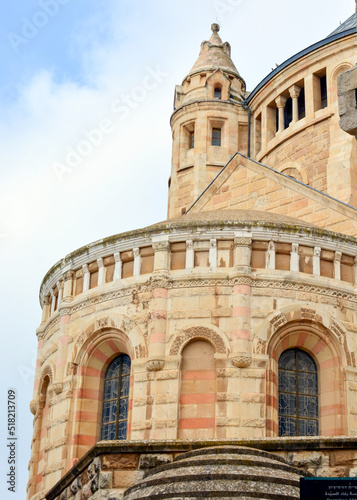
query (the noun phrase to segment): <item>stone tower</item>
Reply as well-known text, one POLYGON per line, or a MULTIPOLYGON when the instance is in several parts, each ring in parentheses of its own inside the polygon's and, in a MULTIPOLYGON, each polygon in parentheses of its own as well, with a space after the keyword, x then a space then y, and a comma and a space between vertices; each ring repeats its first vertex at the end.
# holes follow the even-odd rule
POLYGON ((247 132, 248 122, 247 113, 242 106, 242 102, 245 98, 245 83, 236 68, 231 58, 231 48, 228 42, 223 43, 219 35, 219 24, 211 24, 212 35, 209 41, 203 41, 198 59, 180 86, 175 86, 174 111, 171 118, 171 124, 173 141, 172 152, 172 163, 169 196, 168 218, 181 216, 218 173, 236 151, 247 152, 247 132))

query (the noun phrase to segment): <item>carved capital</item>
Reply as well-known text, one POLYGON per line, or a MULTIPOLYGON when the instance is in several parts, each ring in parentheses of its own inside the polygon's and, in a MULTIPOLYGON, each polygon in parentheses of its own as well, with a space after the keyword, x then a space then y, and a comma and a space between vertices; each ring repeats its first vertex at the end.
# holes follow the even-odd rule
POLYGON ((238 368, 244 368, 248 367, 251 363, 252 359, 251 356, 245 353, 237 353, 231 356, 231 361, 234 366, 238 368))
POLYGON ((289 88, 290 97, 293 99, 299 97, 301 90, 300 86, 294 85, 289 88))
POLYGON ((287 98, 283 96, 280 96, 276 98, 275 101, 276 104, 278 109, 280 108, 284 108, 287 100, 287 98))
POLYGON ((336 262, 340 262, 342 257, 342 253, 337 251, 335 253, 334 261, 336 262))
POLYGON ((104 267, 104 263, 103 258, 98 258, 97 261, 98 268, 104 267))
POLYGON ((163 251, 167 251, 167 253, 170 249, 170 245, 169 241, 159 241, 157 242, 153 242, 152 244, 154 251, 154 252, 163 251))
POLYGON ((314 256, 316 257, 320 257, 321 253, 321 248, 319 247, 314 247, 314 256))
POLYGON ((193 241, 191 240, 187 240, 186 243, 186 250, 193 250, 193 241))
POLYGON ((63 389, 63 384, 59 382, 56 382, 52 384, 52 388, 55 394, 57 395, 61 393, 63 389))
POLYGON ((217 248, 217 240, 215 239, 210 239, 210 248, 214 248, 213 249, 217 248))
POLYGON ((133 253, 134 259, 138 258, 140 255, 140 249, 138 248, 133 248, 133 253))
POLYGON ((72 280, 74 276, 74 271, 70 270, 65 273, 64 273, 63 277, 64 281, 72 280))
POLYGON ((292 243, 292 249, 291 253, 298 253, 299 245, 300 244, 292 243))
POLYGON ((252 243, 252 238, 244 237, 238 237, 234 238, 234 247, 246 246, 250 247, 252 243))
POLYGON ((160 359, 151 359, 153 360, 148 360, 146 363, 147 370, 150 371, 159 371, 163 369, 165 364, 165 361, 160 359))

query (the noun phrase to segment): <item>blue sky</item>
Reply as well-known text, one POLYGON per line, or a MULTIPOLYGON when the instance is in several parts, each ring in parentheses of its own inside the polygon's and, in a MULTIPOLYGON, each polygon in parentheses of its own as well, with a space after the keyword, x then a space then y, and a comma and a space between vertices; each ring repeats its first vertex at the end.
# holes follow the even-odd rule
MULTIPOLYGON (((162 0, 18 0, 0 5, 0 215, 0 252, 2 267, 0 294, 3 342, 1 400, 5 404, 7 387, 15 387, 18 393, 19 422, 18 427, 18 483, 16 495, 9 494, 4 487, 4 476, 0 482, 1 498, 24 499, 32 429, 32 416, 28 408, 32 395, 36 341, 35 331, 41 320, 38 293, 42 277, 56 261, 77 248, 99 238, 150 224, 166 218, 167 182, 170 174, 171 136, 169 124, 175 85, 180 83, 193 65, 198 55, 201 41, 210 37, 210 23, 220 21, 222 39, 232 45, 232 58, 250 90, 274 67, 298 51, 324 37, 354 12, 354 0, 270 0, 182 0, 178 2, 162 0), (89 152, 83 149, 83 143, 90 136, 95 143, 89 152), (72 159, 72 167, 62 172, 67 159, 72 159), (72 157, 78 148, 83 154, 72 157)), ((5 405, 0 407, 0 444, 5 440, 5 405)), ((6 450, 4 444, 0 448, 0 462, 6 465, 6 450)))

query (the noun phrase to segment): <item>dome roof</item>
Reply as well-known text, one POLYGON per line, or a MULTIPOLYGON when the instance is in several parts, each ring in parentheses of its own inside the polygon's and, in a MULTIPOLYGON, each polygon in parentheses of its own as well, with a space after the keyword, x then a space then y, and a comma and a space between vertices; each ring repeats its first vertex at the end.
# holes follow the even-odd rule
POLYGON ((288 464, 280 457, 271 453, 252 448, 233 446, 219 446, 211 448, 205 448, 182 454, 171 463, 147 471, 144 479, 125 491, 124 499, 128 500, 174 498, 180 499, 197 498, 204 498, 237 499, 276 498, 299 499, 300 477, 306 476, 306 472, 288 464))
POLYGON ((195 213, 189 213, 180 217, 170 219, 150 226, 152 228, 159 225, 166 224, 175 226, 176 225, 190 225, 201 222, 204 223, 229 223, 255 225, 273 225, 282 226, 286 225, 313 228, 317 228, 317 226, 313 224, 287 216, 270 212, 265 212, 254 210, 228 209, 218 210, 206 211, 195 213))
POLYGON ((228 42, 223 43, 218 33, 219 29, 220 29, 218 24, 215 23, 211 25, 212 35, 209 41, 202 41, 199 57, 190 71, 188 76, 192 75, 199 72, 211 70, 221 69, 222 71, 230 73, 240 78, 241 78, 230 56, 231 52, 231 48, 228 42))
POLYGON ((341 33, 347 30, 354 28, 356 28, 356 14, 354 13, 346 20, 342 23, 333 31, 328 35, 328 37, 334 35, 338 33, 341 33))

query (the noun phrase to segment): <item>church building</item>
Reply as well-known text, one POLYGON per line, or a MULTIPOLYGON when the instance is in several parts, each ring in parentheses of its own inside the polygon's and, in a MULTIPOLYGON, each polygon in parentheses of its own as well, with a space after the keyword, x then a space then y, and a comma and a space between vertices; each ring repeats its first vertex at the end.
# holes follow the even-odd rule
POLYGON ((250 93, 232 59, 230 43, 221 41, 219 24, 212 24, 210 39, 202 42, 198 59, 175 91, 172 117, 172 160, 168 200, 168 219, 151 226, 102 239, 72 252, 54 265, 43 278, 40 293, 42 320, 37 332, 38 352, 33 398, 30 406, 34 422, 27 500, 85 500, 221 498, 299 499, 299 477, 357 476, 357 140, 339 126, 337 77, 357 64, 356 19, 353 15, 330 35, 294 55, 273 70, 250 93))

